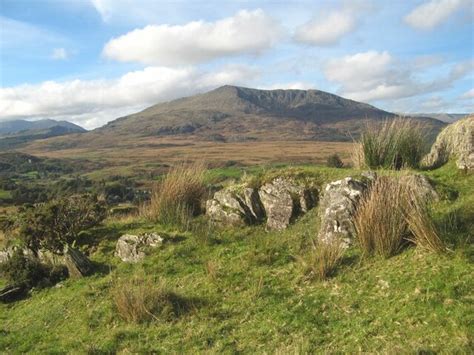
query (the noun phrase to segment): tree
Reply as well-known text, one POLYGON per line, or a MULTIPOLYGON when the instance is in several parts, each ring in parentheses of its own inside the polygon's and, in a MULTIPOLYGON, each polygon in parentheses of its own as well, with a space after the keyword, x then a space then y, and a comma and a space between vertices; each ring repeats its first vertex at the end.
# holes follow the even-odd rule
POLYGON ((42 247, 56 253, 62 253, 67 246, 74 245, 80 232, 97 225, 105 218, 106 212, 105 206, 92 196, 73 196, 65 198, 56 199, 46 203, 24 208, 18 219, 18 232, 20 237, 30 249, 36 252, 42 247))

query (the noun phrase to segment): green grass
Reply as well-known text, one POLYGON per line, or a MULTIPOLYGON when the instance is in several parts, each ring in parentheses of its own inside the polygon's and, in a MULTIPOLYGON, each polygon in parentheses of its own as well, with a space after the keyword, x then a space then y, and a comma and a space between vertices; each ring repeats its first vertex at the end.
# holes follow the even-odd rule
MULTIPOLYGON (((209 230, 203 218, 196 219, 190 232, 182 233, 138 220, 129 222, 109 221, 105 226, 83 235, 84 245, 92 249, 92 259, 99 264, 97 275, 79 280, 67 280, 59 287, 34 292, 31 297, 13 304, 0 304, 0 352, 10 353, 33 352, 38 353, 129 352, 194 353, 199 352, 250 353, 361 352, 402 353, 428 351, 450 353, 472 353, 474 268, 472 262, 472 247, 467 241, 472 232, 468 213, 458 215, 457 241, 450 235, 452 252, 443 255, 427 254, 410 248, 389 259, 374 258, 362 260, 358 248, 351 248, 333 277, 324 282, 310 282, 303 275, 298 257, 308 252, 311 239, 316 235, 318 227, 317 210, 312 210, 284 232, 268 233, 260 226, 229 230, 209 230), (161 320, 140 324, 125 323, 115 311, 110 293, 115 280, 144 274, 163 279, 170 288, 193 305, 188 312, 173 320, 161 320), (112 256, 116 240, 124 232, 135 233, 152 230, 165 234, 168 240, 141 263, 134 265, 124 264, 112 256)), ((453 209, 465 211, 473 207, 473 176, 463 176, 448 166, 429 173, 447 197, 436 206, 436 218, 440 224, 453 209)), ((306 167, 301 171, 321 179, 349 175, 348 170, 306 167)))
POLYGON ((0 189, 0 199, 9 199, 11 198, 11 194, 10 191, 8 191, 0 189))

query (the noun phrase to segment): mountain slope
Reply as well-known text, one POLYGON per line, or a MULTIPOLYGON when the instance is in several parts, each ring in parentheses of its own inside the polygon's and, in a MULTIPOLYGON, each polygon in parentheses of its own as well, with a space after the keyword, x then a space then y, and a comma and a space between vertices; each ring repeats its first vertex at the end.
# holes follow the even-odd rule
MULTIPOLYGON (((357 135, 366 120, 377 120, 394 117, 393 113, 387 112, 367 104, 345 99, 336 95, 316 90, 261 90, 231 86, 224 86, 209 92, 152 106, 138 113, 115 120, 97 130, 101 133, 134 134, 142 136, 193 135, 198 139, 225 140, 229 141, 278 139, 283 140, 350 140, 351 135, 357 135)), ((426 118, 419 118, 438 131, 444 124, 436 120, 426 118)))
POLYGON ((85 129, 77 125, 67 121, 58 121, 50 119, 42 119, 44 120, 33 121, 19 120, 15 120, 3 122, 0 122, 0 136, 23 133, 23 131, 40 130, 44 130, 49 129, 55 127, 61 127, 67 129, 63 131, 79 133, 87 131, 85 129))

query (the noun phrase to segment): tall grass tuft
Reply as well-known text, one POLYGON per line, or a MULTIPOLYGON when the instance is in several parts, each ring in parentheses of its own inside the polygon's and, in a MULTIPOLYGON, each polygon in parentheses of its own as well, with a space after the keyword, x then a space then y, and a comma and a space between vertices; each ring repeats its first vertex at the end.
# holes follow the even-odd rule
POLYGON ((169 291, 163 281, 156 282, 147 278, 136 277, 119 281, 115 281, 111 293, 118 314, 127 322, 140 323, 155 320, 167 320, 179 315, 181 310, 180 303, 181 298, 174 293, 169 291))
POLYGON ((405 167, 412 168, 418 168, 428 145, 424 127, 419 123, 409 119, 398 118, 390 120, 386 120, 380 124, 371 123, 367 123, 366 127, 355 147, 352 155, 353 159, 353 164, 357 167, 367 167, 373 169, 379 168, 400 169, 405 167))
POLYGON ((403 240, 407 235, 408 227, 404 214, 407 188, 396 179, 388 177, 380 177, 373 183, 371 188, 367 194, 362 198, 354 218, 354 222, 358 243, 364 256, 373 255, 380 255, 388 258, 398 252, 401 247, 403 240))
POLYGON ((189 165, 182 164, 175 167, 168 172, 161 181, 157 182, 153 189, 150 202, 146 209, 146 217, 152 221, 161 223, 166 225, 187 226, 191 217, 199 213, 201 209, 201 203, 206 191, 204 182, 205 168, 204 164, 200 162, 189 165))
POLYGON ((319 242, 315 244, 313 249, 306 257, 300 258, 299 262, 303 265, 304 273, 311 279, 324 280, 332 276, 341 262, 345 249, 344 245, 338 241, 334 241, 329 243, 325 242, 319 242))
POLYGON ((419 194, 411 193, 405 209, 405 217, 412 236, 412 241, 416 246, 431 252, 441 252, 447 250, 436 229, 430 214, 429 207, 419 194))

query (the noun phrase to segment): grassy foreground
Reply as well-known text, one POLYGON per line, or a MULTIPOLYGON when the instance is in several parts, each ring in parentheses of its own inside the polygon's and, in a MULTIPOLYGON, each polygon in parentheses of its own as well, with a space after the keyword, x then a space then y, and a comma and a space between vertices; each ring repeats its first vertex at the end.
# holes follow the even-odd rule
MULTIPOLYGON (((299 258, 307 253, 318 228, 317 210, 312 210, 286 231, 267 233, 262 226, 224 230, 211 230, 203 219, 196 220, 190 231, 184 232, 134 219, 112 220, 84 237, 84 247, 97 264, 98 272, 93 276, 79 280, 67 280, 59 287, 35 291, 28 299, 7 305, 0 303, 0 352, 75 353, 156 352, 160 353, 201 352, 249 353, 364 352, 419 352, 472 353, 474 269, 472 239, 474 228, 474 176, 457 172, 452 164, 428 173, 435 182, 442 199, 435 207, 434 215, 443 237, 451 251, 443 255, 429 254, 410 248, 389 259, 373 258, 363 261, 356 246, 350 249, 334 277, 325 282, 311 281, 305 278, 299 258), (182 311, 179 316, 141 324, 127 323, 117 314, 111 294, 113 287, 118 281, 136 276, 147 276, 163 282, 179 296, 182 311), (134 265, 122 263, 113 256, 116 241, 121 234, 155 230, 166 236, 166 242, 141 263, 134 265)), ((305 173, 326 181, 353 173, 342 169, 304 168, 305 173)), ((215 175, 239 177, 236 171, 217 171, 215 175)))

